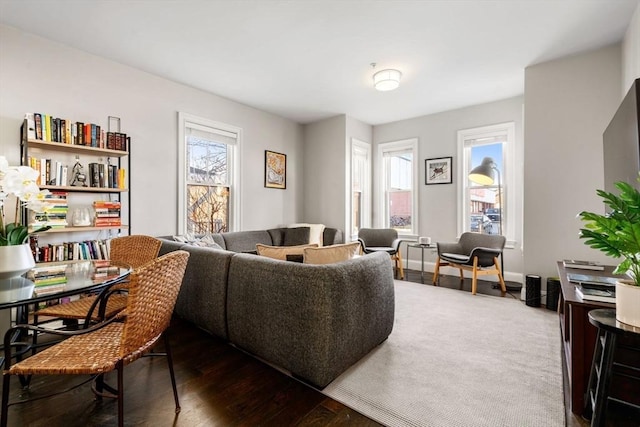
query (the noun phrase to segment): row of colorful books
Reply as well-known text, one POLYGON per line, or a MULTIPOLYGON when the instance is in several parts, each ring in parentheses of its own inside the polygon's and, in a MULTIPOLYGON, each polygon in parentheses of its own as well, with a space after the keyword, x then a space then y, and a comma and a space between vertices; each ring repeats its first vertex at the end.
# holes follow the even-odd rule
POLYGON ((105 260, 109 259, 109 239, 105 240, 88 240, 80 242, 68 242, 56 244, 38 245, 32 243, 31 247, 34 257, 37 262, 49 262, 75 260, 105 260))
POLYGON ((60 264, 60 265, 37 267, 31 270, 28 274, 28 278, 34 282, 34 292, 36 296, 41 296, 56 293, 64 290, 67 282, 67 276, 66 274, 67 264, 60 264))
MULTIPOLYGON (((73 182, 74 177, 69 172, 70 167, 57 160, 43 158, 29 157, 27 164, 32 168, 40 172, 36 182, 38 186, 69 186, 73 184, 79 185, 73 182)), ((93 162, 89 164, 88 178, 85 183, 90 187, 101 188, 111 188, 126 189, 126 171, 115 165, 93 162)))
POLYGON ((92 123, 74 122, 69 119, 57 118, 47 114, 39 113, 26 113, 25 118, 27 129, 27 140, 38 141, 56 142, 66 144, 80 145, 98 148, 104 148, 121 151, 128 151, 128 147, 129 139, 126 134, 119 132, 109 132, 99 125, 92 123))

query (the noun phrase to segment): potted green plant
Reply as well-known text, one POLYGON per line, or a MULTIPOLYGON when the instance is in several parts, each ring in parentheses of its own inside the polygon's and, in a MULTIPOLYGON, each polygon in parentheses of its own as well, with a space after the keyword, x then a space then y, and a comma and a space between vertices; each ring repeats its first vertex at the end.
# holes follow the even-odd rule
MULTIPOLYGON (((628 183, 624 182, 616 182, 615 187, 620 191, 618 195, 601 190, 597 190, 597 194, 602 198, 605 205, 609 208, 610 212, 604 215, 590 212, 581 212, 579 216, 585 223, 580 235, 588 246, 601 251, 608 255, 622 260, 614 270, 614 274, 626 274, 630 276, 630 280, 620 280, 616 285, 616 319, 624 323, 640 327, 640 191, 628 183)), ((637 181, 640 182, 640 173, 637 181)))

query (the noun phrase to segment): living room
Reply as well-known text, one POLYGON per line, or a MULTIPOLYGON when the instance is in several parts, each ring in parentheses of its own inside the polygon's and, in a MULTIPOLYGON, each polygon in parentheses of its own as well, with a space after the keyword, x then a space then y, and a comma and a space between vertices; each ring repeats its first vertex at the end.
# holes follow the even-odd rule
MULTIPOLYGON (((514 122, 517 145, 514 162, 521 175, 516 176, 511 225, 512 243, 505 253, 505 274, 508 280, 523 283, 525 275, 556 276, 556 260, 568 258, 610 262, 608 258, 588 248, 578 237, 578 211, 602 209, 594 189, 603 187, 602 133, 632 81, 640 76, 640 13, 636 3, 622 36, 615 43, 542 62, 533 62, 522 69, 524 91, 509 97, 423 115, 369 123, 338 111, 316 122, 298 122, 269 111, 269 107, 242 103, 140 70, 145 63, 126 65, 38 35, 37 28, 21 30, 0 19, 0 153, 13 164, 20 163, 19 131, 25 112, 41 112, 96 123, 104 123, 109 115, 121 117, 123 130, 131 136, 131 232, 156 236, 177 234, 178 165, 176 160, 179 111, 242 128, 241 169, 241 212, 233 230, 260 230, 298 222, 319 223, 349 231, 347 156, 352 138, 370 143, 374 149, 381 143, 416 137, 419 141, 419 160, 448 156, 458 159, 456 132, 461 130, 497 123, 514 122), (263 166, 265 149, 287 154, 286 191, 264 188, 263 166)), ((432 241, 453 241, 458 235, 457 174, 452 185, 420 186, 418 235, 431 237, 432 241)), ((370 224, 377 225, 380 218, 375 191, 370 224)), ((355 78, 370 79, 372 73, 368 63, 355 78)), ((162 47, 148 46, 149 54, 162 55, 162 47)))

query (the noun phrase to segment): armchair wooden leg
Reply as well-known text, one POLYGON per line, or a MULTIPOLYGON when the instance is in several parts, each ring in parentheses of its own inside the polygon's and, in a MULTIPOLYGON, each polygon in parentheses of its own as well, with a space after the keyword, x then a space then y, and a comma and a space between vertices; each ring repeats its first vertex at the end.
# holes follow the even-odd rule
POLYGON ((400 280, 404 280, 404 270, 403 270, 401 254, 400 250, 399 248, 395 255, 395 258, 396 268, 399 272, 400 278, 400 280))
POLYGON ((472 295, 475 295, 477 291, 477 287, 478 267, 478 260, 477 255, 474 259, 472 275, 472 295))
POLYGON ((494 256, 494 265, 498 276, 502 294, 504 296, 506 293, 506 284, 505 284, 501 269, 498 263, 498 258, 494 256))
POLYGON ((440 260, 441 262, 439 255, 438 257, 435 266, 432 283, 433 281, 433 285, 437 285, 439 274, 440 260))

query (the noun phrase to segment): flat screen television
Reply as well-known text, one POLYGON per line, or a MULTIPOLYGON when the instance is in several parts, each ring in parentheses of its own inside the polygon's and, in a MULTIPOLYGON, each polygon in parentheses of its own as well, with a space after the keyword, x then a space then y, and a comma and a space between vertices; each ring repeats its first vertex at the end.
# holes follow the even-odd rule
POLYGON ((640 184, 637 179, 640 168, 640 79, 636 79, 603 134, 604 168, 604 190, 608 192, 619 193, 614 184, 619 181, 625 181, 640 189, 640 184))

